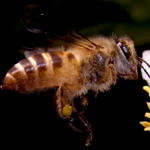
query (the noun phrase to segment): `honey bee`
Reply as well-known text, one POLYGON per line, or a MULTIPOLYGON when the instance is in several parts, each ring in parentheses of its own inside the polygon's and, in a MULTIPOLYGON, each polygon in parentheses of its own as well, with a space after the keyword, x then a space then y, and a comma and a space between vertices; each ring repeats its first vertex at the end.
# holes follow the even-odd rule
POLYGON ((100 92, 108 91, 112 85, 115 85, 118 77, 131 80, 137 80, 138 78, 137 68, 139 64, 146 72, 141 63, 144 62, 148 65, 142 58, 138 57, 135 50, 133 41, 129 37, 125 36, 119 37, 114 36, 110 37, 99 36, 86 38, 82 35, 75 33, 70 34, 60 38, 61 40, 65 40, 67 44, 67 47, 62 45, 60 48, 51 49, 47 51, 41 52, 35 52, 31 55, 15 64, 7 73, 5 77, 1 86, 2 89, 14 90, 23 93, 28 93, 37 91, 41 91, 45 89, 49 89, 54 87, 58 87, 55 100, 56 105, 58 114, 61 118, 69 120, 69 125, 74 129, 78 129, 74 124, 74 117, 77 117, 79 121, 83 123, 86 129, 88 136, 85 145, 89 146, 92 139, 92 131, 91 126, 84 116, 83 113, 85 112, 78 112, 76 107, 74 101, 76 97, 80 97, 83 108, 87 107, 88 101, 85 96, 89 90, 91 90, 97 93, 100 92))

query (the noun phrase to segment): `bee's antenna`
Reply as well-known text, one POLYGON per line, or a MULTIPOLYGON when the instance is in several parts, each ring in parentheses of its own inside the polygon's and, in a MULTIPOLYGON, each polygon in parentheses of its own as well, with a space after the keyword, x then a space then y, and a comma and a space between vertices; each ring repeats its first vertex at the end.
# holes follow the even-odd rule
POLYGON ((138 59, 139 65, 144 71, 150 79, 150 75, 147 71, 142 64, 143 61, 150 69, 150 64, 149 64, 143 59, 139 57, 136 59, 138 59))
POLYGON ((138 57, 138 59, 140 62, 144 62, 150 69, 150 64, 145 61, 145 60, 140 57, 138 57))

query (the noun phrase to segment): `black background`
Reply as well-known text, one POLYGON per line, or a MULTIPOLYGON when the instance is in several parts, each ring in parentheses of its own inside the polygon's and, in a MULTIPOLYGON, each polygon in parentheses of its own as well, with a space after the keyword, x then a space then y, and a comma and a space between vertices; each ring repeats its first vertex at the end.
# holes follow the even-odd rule
MULTIPOLYGON (((53 94, 55 90, 32 94, 19 94, 15 92, 2 90, 0 91, 1 131, 2 146, 21 149, 24 148, 28 149, 30 148, 34 149, 38 148, 43 149, 80 149, 105 149, 109 147, 121 149, 124 148, 133 148, 136 146, 144 146, 148 145, 147 141, 149 140, 149 133, 143 131, 143 127, 138 122, 147 119, 143 117, 147 109, 146 102, 149 98, 147 94, 142 90, 142 86, 146 84, 146 82, 142 80, 139 71, 139 81, 126 81, 118 79, 116 86, 112 87, 111 90, 105 93, 100 93, 96 98, 92 92, 88 92, 89 106, 85 114, 91 124, 93 131, 93 140, 91 146, 87 148, 83 145, 86 137, 83 133, 78 133, 69 128, 67 122, 66 122, 58 117, 53 106, 53 94)), ((38 16, 38 13, 44 12, 46 16, 36 19, 31 24, 27 24, 26 27, 31 27, 40 28, 51 33, 60 33, 72 29, 78 30, 95 25, 100 25, 104 23, 117 22, 130 22, 131 20, 130 15, 118 5, 112 2, 94 1, 65 0, 57 2, 59 3, 54 5, 51 1, 39 2, 37 4, 40 8, 34 16, 38 16)), ((0 72, 1 81, 8 70, 11 66, 24 57, 18 52, 18 51, 21 46, 29 46, 27 47, 43 44, 43 37, 27 32, 24 26, 20 25, 20 19, 24 17, 24 6, 28 3, 34 2, 35 1, 19 2, 14 2, 2 4, 4 10, 1 14, 1 33, 2 41, 1 39, 0 72), (20 30, 15 26, 21 26, 20 30)), ((149 47, 149 42, 145 45, 140 45, 135 48, 140 49, 137 54, 141 55, 142 50, 149 47)))

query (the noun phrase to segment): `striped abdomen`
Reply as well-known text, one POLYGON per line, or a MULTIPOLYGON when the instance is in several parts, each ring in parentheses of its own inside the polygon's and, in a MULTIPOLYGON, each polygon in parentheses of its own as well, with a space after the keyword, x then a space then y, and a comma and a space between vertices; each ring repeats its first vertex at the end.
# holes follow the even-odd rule
POLYGON ((73 54, 67 52, 61 51, 55 51, 53 52, 47 52, 34 55, 22 60, 11 68, 7 73, 4 79, 3 83, 2 88, 6 89, 15 90, 21 92, 29 92, 43 90, 41 89, 59 86, 61 83, 69 81, 69 77, 70 77, 72 81, 73 78, 71 77, 77 75, 76 64, 76 60, 73 54), (69 68, 67 71, 67 67, 69 68))

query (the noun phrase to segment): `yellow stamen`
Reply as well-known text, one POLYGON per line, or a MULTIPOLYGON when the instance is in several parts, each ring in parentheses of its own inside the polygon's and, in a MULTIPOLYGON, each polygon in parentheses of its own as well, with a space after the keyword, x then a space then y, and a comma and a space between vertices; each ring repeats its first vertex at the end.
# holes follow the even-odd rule
POLYGON ((145 117, 149 118, 150 120, 150 113, 145 113, 145 117))
POLYGON ((145 90, 150 96, 150 87, 148 86, 143 86, 143 90, 145 90))
POLYGON ((64 116, 68 117, 67 118, 71 116, 72 112, 72 106, 68 105, 65 105, 63 108, 62 112, 64 116))
POLYGON ((147 127, 143 130, 146 131, 150 131, 150 127, 147 127))
POLYGON ((150 122, 145 121, 141 121, 140 124, 145 127, 145 128, 150 127, 150 122))
POLYGON ((150 111, 150 102, 147 102, 147 105, 150 111))
MULTIPOLYGON (((144 131, 150 131, 150 122, 146 121, 141 121, 140 124, 144 127, 144 131)), ((149 95, 150 97, 150 86, 143 86, 143 90, 145 90, 149 95)), ((145 118, 146 117, 150 119, 150 113, 148 112, 146 112, 145 114, 145 118)), ((150 102, 147 102, 147 105, 150 111, 150 102)))

